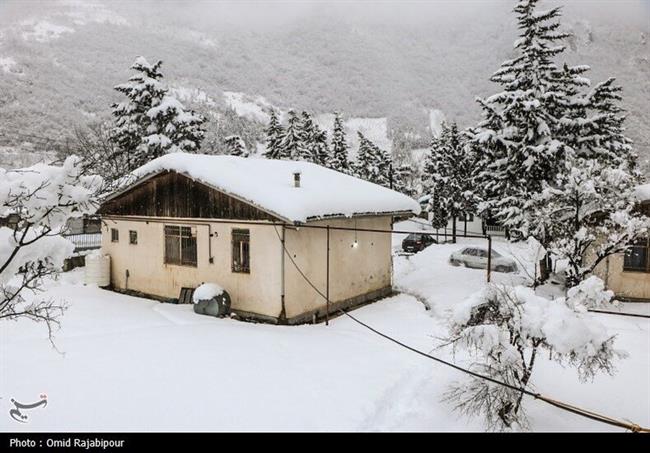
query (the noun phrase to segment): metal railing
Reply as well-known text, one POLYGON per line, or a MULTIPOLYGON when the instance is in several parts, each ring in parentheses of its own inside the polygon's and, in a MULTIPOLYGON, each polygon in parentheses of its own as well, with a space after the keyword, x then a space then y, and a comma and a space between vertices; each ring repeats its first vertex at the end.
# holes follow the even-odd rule
POLYGON ((92 250, 101 248, 101 233, 83 233, 79 234, 66 234, 62 236, 70 240, 75 246, 74 253, 78 252, 92 250))
POLYGON ((505 229, 502 227, 498 225, 485 225, 485 229, 486 233, 493 235, 497 235, 502 236, 500 235, 505 235, 505 229))

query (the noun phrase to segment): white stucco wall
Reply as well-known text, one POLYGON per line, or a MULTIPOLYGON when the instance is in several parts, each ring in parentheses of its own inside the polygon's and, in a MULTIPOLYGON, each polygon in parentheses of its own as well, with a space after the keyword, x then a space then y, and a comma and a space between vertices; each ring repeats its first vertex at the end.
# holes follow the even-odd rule
MULTIPOLYGON (((102 231, 102 251, 111 256, 111 280, 114 287, 166 298, 178 298, 181 287, 196 287, 204 282, 217 282, 232 296, 232 309, 278 319, 282 310, 283 273, 282 268, 282 245, 277 235, 282 235, 282 228, 270 225, 254 225, 243 222, 232 224, 184 219, 167 219, 170 223, 195 227, 197 237, 197 267, 164 264, 164 218, 137 219, 105 216, 102 231), (250 250, 251 272, 247 274, 231 272, 231 231, 234 227, 250 229, 250 250), (129 230, 138 231, 138 245, 129 244, 129 230), (208 250, 209 230, 213 234, 211 246, 214 261, 210 264, 208 250), (119 230, 119 242, 111 242, 111 227, 119 230), (129 274, 128 283, 125 275, 128 268, 129 274)), ((392 277, 391 234, 330 230, 330 300, 334 302, 343 301, 390 286, 392 277)), ((302 227, 301 229, 285 228, 285 245, 298 266, 322 292, 326 292, 327 263, 326 230, 302 227)), ((326 302, 309 285, 285 255, 284 262, 285 317, 292 318, 324 306, 326 302)), ((390 230, 392 219, 388 216, 351 219, 335 219, 312 224, 390 230)))
POLYGON ((155 218, 148 222, 142 221, 117 220, 107 216, 103 227, 102 250, 111 256, 111 278, 113 286, 119 289, 127 289, 167 298, 177 298, 182 287, 196 287, 204 282, 217 282, 231 295, 233 309, 274 317, 278 316, 281 310, 281 270, 279 264, 282 247, 272 227, 246 224, 199 223, 189 219, 173 219, 174 224, 181 222, 187 226, 195 226, 197 233, 197 267, 164 264, 164 221, 155 218), (231 272, 231 231, 234 227, 250 229, 251 255, 251 270, 249 274, 231 272), (208 246, 208 230, 213 232, 212 247, 213 263, 209 263, 208 246), (111 243, 110 228, 119 228, 119 243, 111 243), (129 230, 138 231, 138 245, 129 244, 129 230), (130 274, 127 287, 126 274, 127 268, 130 274))
MULTIPOLYGON (((359 232, 330 229, 330 301, 334 303, 353 298, 392 285, 391 233, 359 232)), ((298 266, 314 285, 325 295, 327 286, 327 232, 323 229, 300 228, 299 230, 286 229, 286 247, 298 266)), ((288 259, 285 263, 286 274, 285 278, 286 284, 285 296, 287 313, 289 318, 311 311, 323 306, 324 300, 304 279, 288 259)), ((366 217, 355 219, 342 219, 314 222, 314 225, 377 230, 392 230, 391 217, 366 217)))

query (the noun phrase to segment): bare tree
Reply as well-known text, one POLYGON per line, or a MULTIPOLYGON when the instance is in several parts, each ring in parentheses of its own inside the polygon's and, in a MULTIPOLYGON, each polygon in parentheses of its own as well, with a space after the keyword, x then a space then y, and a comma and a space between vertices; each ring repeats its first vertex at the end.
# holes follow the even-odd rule
POLYGON ((113 190, 121 179, 128 173, 128 157, 126 153, 119 152, 118 146, 111 138, 111 126, 106 123, 100 122, 74 128, 73 137, 68 143, 67 147, 60 153, 63 158, 73 155, 79 156, 83 160, 82 164, 84 172, 101 176, 103 180, 103 185, 102 193, 107 193, 113 190))

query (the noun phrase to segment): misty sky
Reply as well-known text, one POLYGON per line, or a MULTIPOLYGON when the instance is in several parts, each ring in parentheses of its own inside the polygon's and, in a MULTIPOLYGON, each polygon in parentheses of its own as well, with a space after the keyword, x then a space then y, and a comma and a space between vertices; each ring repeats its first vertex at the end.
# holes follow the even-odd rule
MULTIPOLYGON (((435 23, 442 24, 469 24, 476 20, 488 20, 494 17, 504 17, 516 2, 512 0, 421 0, 347 1, 299 0, 289 1, 259 0, 255 1, 177 0, 112 0, 101 2, 111 9, 128 18, 137 20, 149 25, 153 22, 163 20, 207 31, 215 27, 263 30, 285 27, 297 21, 324 19, 336 21, 390 23, 401 25, 435 23)), ((563 5, 565 17, 577 17, 595 21, 619 22, 645 29, 650 28, 650 0, 579 0, 563 1, 549 0, 541 3, 548 6, 563 5)), ((45 13, 53 6, 54 0, 0 0, 0 22, 5 23, 25 19, 28 15, 45 13)), ((71 8, 75 8, 75 0, 58 0, 71 8)), ((82 0, 85 5, 93 2, 82 0)))

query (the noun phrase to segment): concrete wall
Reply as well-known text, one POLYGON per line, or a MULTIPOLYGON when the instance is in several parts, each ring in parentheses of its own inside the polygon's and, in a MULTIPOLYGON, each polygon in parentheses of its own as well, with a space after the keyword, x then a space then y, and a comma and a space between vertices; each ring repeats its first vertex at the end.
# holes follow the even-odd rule
POLYGON ((620 298, 625 299, 650 301, 650 273, 630 271, 623 271, 624 254, 617 254, 609 257, 598 265, 594 273, 605 281, 607 288, 613 291, 620 298))
MULTIPOLYGON (((381 233, 345 231, 330 229, 330 300, 334 303, 347 301, 354 302, 363 302, 363 295, 370 297, 384 295, 391 289, 392 280, 391 233, 381 233)), ((298 266, 314 285, 325 295, 327 286, 327 232, 323 229, 301 228, 297 230, 286 228, 285 233, 287 250, 298 266)), ((321 317, 324 312, 324 298, 317 293, 298 272, 292 263, 286 258, 285 263, 285 295, 287 315, 289 319, 318 310, 321 317)), ((366 217, 355 219, 342 219, 314 222, 313 225, 380 230, 392 230, 392 217, 366 217)))
MULTIPOLYGON (((270 225, 230 224, 197 221, 192 219, 173 219, 173 223, 196 228, 197 244, 197 267, 164 264, 164 219, 137 220, 105 216, 102 231, 102 251, 111 256, 111 282, 116 289, 136 291, 164 298, 177 298, 182 287, 195 287, 204 282, 216 282, 225 288, 231 296, 233 310, 278 320, 282 312, 282 245, 277 235, 282 235, 282 228, 270 225), (234 227, 250 229, 251 274, 233 273, 231 269, 231 231, 234 227), (129 244, 129 230, 138 231, 138 245, 129 244), (119 243, 111 242, 110 228, 119 229, 119 243), (213 234, 211 247, 214 260, 210 264, 208 251, 209 229, 213 234), (129 274, 128 283, 125 275, 128 268, 129 274)), ((335 302, 358 303, 390 292, 392 275, 391 234, 330 230, 330 300, 335 302)), ((322 293, 326 292, 327 259, 326 230, 322 229, 286 227, 285 232, 285 246, 298 266, 322 293)), ((291 322, 308 321, 315 310, 322 317, 326 301, 313 290, 285 255, 284 264, 285 317, 291 322)), ((311 223, 315 225, 390 230, 392 225, 391 216, 350 219, 338 219, 311 223)))
MULTIPOLYGON (((277 318, 281 310, 281 275, 280 260, 282 247, 272 226, 248 225, 244 222, 235 224, 200 223, 187 219, 183 225, 196 227, 197 241, 197 267, 164 264, 164 224, 159 219, 148 221, 116 220, 107 215, 103 229, 101 250, 111 256, 111 282, 116 289, 126 289, 166 298, 178 298, 181 287, 196 287, 204 282, 217 282, 232 296, 232 309, 277 318), (249 274, 233 273, 231 269, 231 232, 232 228, 246 228, 250 230, 251 253, 251 270, 249 274), (209 227, 213 234, 212 247, 213 263, 209 263, 208 242, 209 227), (111 243, 110 228, 119 228, 119 243, 111 243), (129 244, 129 230, 138 231, 138 245, 129 244), (129 272, 128 285, 125 277, 127 268, 129 272)), ((174 219, 174 224, 178 224, 183 219, 174 219)))

